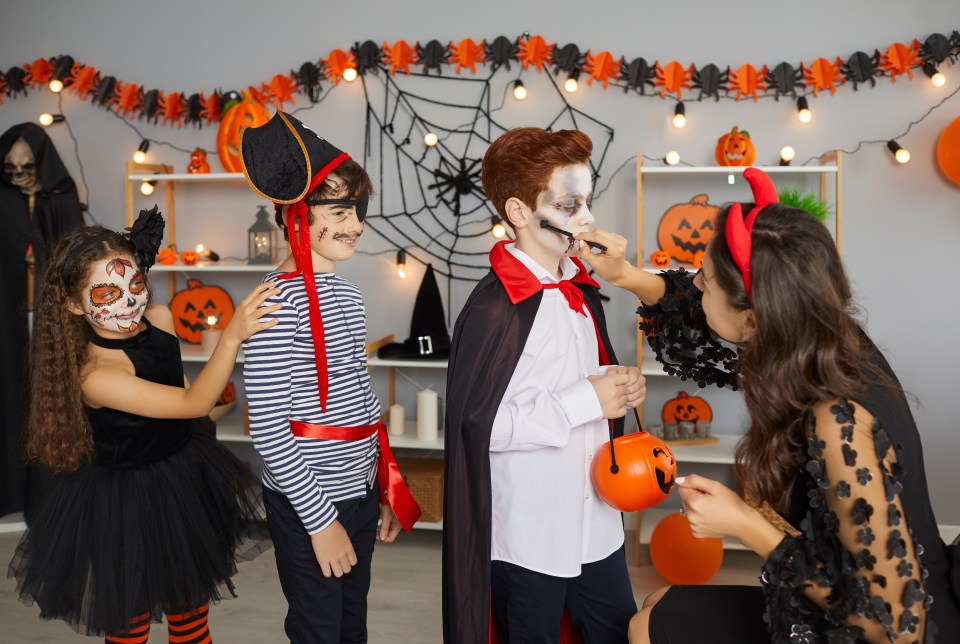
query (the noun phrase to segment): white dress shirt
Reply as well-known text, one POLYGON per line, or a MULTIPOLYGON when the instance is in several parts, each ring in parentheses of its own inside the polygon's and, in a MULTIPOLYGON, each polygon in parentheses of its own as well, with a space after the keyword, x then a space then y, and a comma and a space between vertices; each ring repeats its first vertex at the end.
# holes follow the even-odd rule
MULTIPOLYGON (((581 574, 581 565, 604 559, 624 544, 622 515, 599 499, 591 480, 591 466, 594 455, 609 438, 607 421, 603 418, 599 401, 588 376, 606 373, 599 363, 596 331, 588 306, 582 306, 586 317, 572 310, 559 289, 545 289, 531 331, 497 412, 491 432, 490 455, 492 494, 492 560, 508 562, 530 570, 558 577, 575 577, 581 574)), ((542 283, 558 283, 555 277, 511 243, 506 248, 542 283)), ((569 259, 564 257, 561 264, 563 280, 573 278, 580 269, 569 259)))

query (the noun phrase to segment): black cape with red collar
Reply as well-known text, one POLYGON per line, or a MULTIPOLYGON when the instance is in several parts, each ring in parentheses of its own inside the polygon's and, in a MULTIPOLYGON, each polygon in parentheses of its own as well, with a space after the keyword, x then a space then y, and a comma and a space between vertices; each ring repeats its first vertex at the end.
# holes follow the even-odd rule
MULTIPOLYGON (((446 644, 486 644, 490 635, 491 483, 489 451, 491 430, 498 408, 524 348, 542 299, 541 282, 499 242, 490 253, 492 271, 478 283, 457 319, 452 339, 447 382, 447 404, 445 426, 445 483, 442 568, 443 633, 446 644)), ((607 354, 610 364, 618 364, 607 332, 597 284, 578 260, 573 258, 581 272, 572 280, 582 292, 601 339, 600 355, 607 354)), ((624 434, 621 419, 613 423, 614 435, 624 434)))

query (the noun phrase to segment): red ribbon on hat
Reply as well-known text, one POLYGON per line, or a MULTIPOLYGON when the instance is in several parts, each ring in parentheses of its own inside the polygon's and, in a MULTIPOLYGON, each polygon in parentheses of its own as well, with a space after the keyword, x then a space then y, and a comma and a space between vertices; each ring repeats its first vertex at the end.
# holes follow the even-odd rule
POLYGON ((733 259, 741 272, 746 293, 752 304, 751 279, 750 265, 752 254, 752 230, 757 217, 760 211, 769 204, 779 202, 777 191, 772 181, 766 173, 754 167, 749 167, 744 170, 743 175, 751 187, 753 193, 755 205, 744 219, 740 202, 735 202, 731 207, 727 217, 725 231, 727 244, 733 259))
POLYGON ((311 239, 308 220, 309 209, 306 200, 333 169, 351 157, 346 153, 341 153, 314 175, 302 199, 290 205, 287 214, 287 229, 293 256, 298 270, 280 275, 278 279, 290 279, 302 274, 309 305, 309 315, 315 362, 318 378, 318 385, 321 410, 325 413, 328 394, 328 373, 324 331, 312 262, 311 239))

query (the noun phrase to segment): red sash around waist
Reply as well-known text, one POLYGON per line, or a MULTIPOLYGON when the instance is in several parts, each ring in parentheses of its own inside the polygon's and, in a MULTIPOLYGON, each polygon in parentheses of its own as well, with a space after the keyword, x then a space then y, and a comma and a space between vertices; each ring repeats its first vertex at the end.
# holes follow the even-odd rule
POLYGON ((421 515, 421 511, 401 476, 398 465, 390 447, 385 424, 381 423, 352 427, 341 427, 317 425, 290 420, 291 431, 296 436, 303 438, 352 441, 363 440, 377 433, 380 450, 377 463, 378 471, 378 488, 381 504, 388 503, 405 531, 409 531, 421 515))

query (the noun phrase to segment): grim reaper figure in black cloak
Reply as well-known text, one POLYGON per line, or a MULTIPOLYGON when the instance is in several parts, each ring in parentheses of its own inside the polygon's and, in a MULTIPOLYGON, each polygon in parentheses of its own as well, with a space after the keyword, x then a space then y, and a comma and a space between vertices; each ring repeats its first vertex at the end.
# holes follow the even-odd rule
POLYGON ((66 231, 84 224, 76 186, 51 141, 42 127, 30 122, 13 126, 0 136, 0 157, 3 161, 0 185, 0 290, 4 297, 4 304, 0 310, 0 516, 23 510, 29 522, 30 510, 39 502, 45 477, 31 470, 29 486, 23 463, 23 446, 22 433, 26 418, 29 379, 28 368, 29 349, 27 312, 32 308, 35 277, 39 278, 50 248, 66 231))

